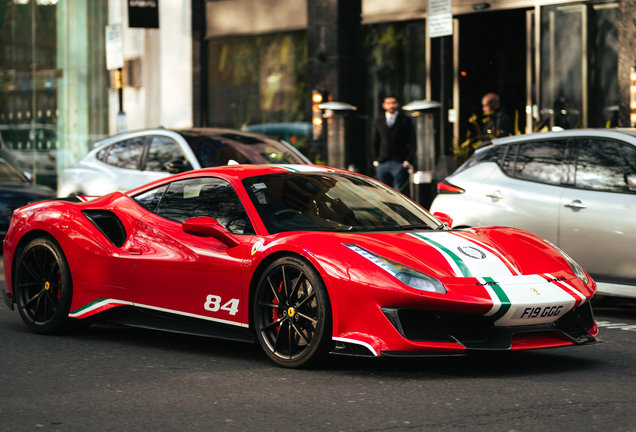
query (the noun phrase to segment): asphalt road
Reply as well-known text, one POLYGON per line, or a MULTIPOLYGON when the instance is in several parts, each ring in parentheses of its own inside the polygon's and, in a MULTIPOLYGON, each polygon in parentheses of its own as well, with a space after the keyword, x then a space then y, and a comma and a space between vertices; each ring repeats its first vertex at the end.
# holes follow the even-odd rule
POLYGON ((597 306, 596 318, 601 324, 604 344, 530 352, 413 360, 373 359, 333 357, 318 370, 288 370, 275 366, 257 346, 117 326, 97 325, 78 335, 38 336, 28 331, 17 314, 0 302, 0 431, 323 431, 416 431, 459 430, 482 431, 636 431, 636 305, 602 305, 597 306))

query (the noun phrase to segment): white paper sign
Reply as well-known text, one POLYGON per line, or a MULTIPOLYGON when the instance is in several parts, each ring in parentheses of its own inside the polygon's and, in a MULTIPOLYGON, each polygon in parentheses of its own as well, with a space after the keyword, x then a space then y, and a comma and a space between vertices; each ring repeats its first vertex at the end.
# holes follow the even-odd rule
POLYGON ((122 27, 121 23, 106 25, 106 62, 107 70, 112 70, 124 67, 123 42, 122 27))
POLYGON ((451 0, 429 0, 428 32, 431 38, 452 35, 453 33, 453 22, 451 6, 451 0))

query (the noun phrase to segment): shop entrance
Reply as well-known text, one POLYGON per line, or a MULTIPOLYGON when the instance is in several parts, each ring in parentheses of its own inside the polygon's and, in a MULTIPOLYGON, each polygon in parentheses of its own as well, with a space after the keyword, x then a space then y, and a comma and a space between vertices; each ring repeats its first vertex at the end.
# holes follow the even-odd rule
POLYGON ((486 12, 459 16, 459 55, 458 84, 459 96, 458 131, 459 144, 469 139, 477 140, 477 129, 483 126, 481 101, 483 96, 492 91, 500 97, 501 106, 505 109, 515 125, 514 131, 525 132, 526 116, 526 77, 527 63, 526 9, 486 12), (476 115, 475 122, 469 121, 476 115))

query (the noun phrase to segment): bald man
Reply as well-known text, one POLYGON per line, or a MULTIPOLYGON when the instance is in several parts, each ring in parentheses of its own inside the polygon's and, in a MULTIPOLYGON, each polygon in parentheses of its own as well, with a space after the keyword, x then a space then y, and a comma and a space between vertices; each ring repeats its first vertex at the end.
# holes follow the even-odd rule
POLYGON ((513 131, 513 123, 511 119, 502 107, 501 108, 498 95, 494 93, 487 93, 482 99, 482 108, 485 116, 489 117, 489 121, 485 123, 482 131, 484 135, 489 135, 493 138, 497 138, 512 135, 513 131))

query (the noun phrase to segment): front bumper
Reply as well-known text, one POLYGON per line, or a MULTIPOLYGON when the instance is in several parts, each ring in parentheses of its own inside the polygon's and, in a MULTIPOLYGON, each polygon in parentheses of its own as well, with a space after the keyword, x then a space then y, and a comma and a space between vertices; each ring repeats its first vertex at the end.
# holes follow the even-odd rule
MULTIPOLYGON (((597 330, 590 304, 588 302, 570 311, 558 320, 552 323, 518 326, 495 326, 493 320, 488 317, 474 315, 401 308, 383 307, 382 311, 400 334, 408 341, 430 343, 456 343, 470 351, 487 350, 517 350, 588 344, 603 341, 596 336, 597 330)), ((380 354, 387 355, 393 353, 402 356, 406 353, 383 350, 380 354)), ((410 353, 417 356, 417 351, 410 353)))

